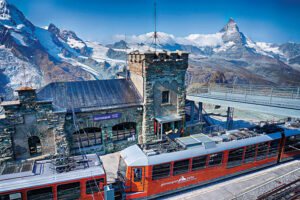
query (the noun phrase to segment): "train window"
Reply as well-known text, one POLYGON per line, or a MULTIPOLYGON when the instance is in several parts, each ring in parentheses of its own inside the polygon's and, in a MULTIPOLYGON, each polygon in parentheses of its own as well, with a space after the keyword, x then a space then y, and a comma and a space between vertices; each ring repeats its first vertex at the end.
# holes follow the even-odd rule
POLYGON ((13 193, 4 195, 0 195, 0 200, 22 200, 22 193, 18 192, 19 193, 13 193))
POLYGON ((127 167, 123 158, 121 157, 120 156, 118 171, 118 177, 122 178, 124 181, 126 176, 127 167))
POLYGON ((298 135, 296 136, 296 140, 295 144, 296 150, 298 149, 299 151, 300 147, 300 135, 298 135))
POLYGON ((279 144, 279 140, 273 140, 275 141, 271 141, 270 144, 268 155, 268 157, 273 157, 277 156, 278 152, 279 144))
POLYGON ((298 136, 288 136, 290 137, 286 137, 286 139, 284 147, 284 153, 292 152, 297 150, 297 148, 300 148, 300 145, 297 143, 300 143, 300 137, 298 136))
POLYGON ((231 168, 233 167, 240 166, 242 163, 244 151, 244 147, 242 148, 234 149, 229 151, 228 159, 227 164, 227 168, 231 168))
POLYGON ((222 164, 223 154, 223 152, 218 152, 220 153, 216 153, 209 155, 209 167, 210 167, 222 164))
POLYGON ((189 171, 190 161, 189 159, 185 159, 187 160, 176 161, 174 162, 173 169, 173 176, 181 174, 186 173, 189 171))
POLYGON ((27 191, 27 199, 30 200, 50 199, 53 199, 53 192, 52 187, 44 187, 46 188, 41 188, 27 191))
POLYGON ((262 160, 266 158, 268 150, 268 142, 266 142, 258 144, 257 152, 256 161, 262 160))
POLYGON ((201 169, 206 168, 207 159, 207 155, 203 156, 201 156, 193 158, 192 161, 192 171, 198 170, 201 169))
POLYGON ((101 179, 95 179, 86 181, 86 194, 90 194, 100 192, 98 191, 103 191, 104 189, 104 178, 99 178, 101 179))
POLYGON ((255 160, 256 148, 257 145, 255 144, 253 145, 247 146, 245 151, 244 164, 250 163, 254 161, 255 160))
POLYGON ((170 175, 171 164, 169 163, 165 163, 167 164, 162 164, 153 166, 152 173, 152 180, 156 180, 164 178, 171 176, 170 175))
POLYGON ((81 195, 81 193, 80 182, 76 182, 72 183, 64 184, 57 186, 57 196, 58 200, 73 199, 80 199, 81 195))
POLYGON ((142 178, 142 168, 135 168, 134 171, 134 182, 140 182, 142 178))

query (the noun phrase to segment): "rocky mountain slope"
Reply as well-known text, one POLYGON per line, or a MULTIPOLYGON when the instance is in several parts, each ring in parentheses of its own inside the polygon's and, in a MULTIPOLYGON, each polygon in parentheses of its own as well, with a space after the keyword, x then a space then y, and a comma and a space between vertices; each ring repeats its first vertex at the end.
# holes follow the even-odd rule
POLYGON ((95 56, 92 50, 94 47, 96 52, 100 48, 110 49, 99 44, 89 43, 90 47, 72 31, 57 28, 54 24, 50 24, 47 28, 38 27, 34 25, 13 5, 4 0, 0 0, 0 83, 0 95, 12 99, 13 91, 18 88, 26 85, 38 88, 50 82, 57 81, 72 81, 81 80, 102 79, 114 77, 113 71, 119 71, 125 61, 110 60, 106 61, 106 56, 95 56))
MULTIPOLYGON (((90 41, 85 41, 77 36, 75 32, 59 28, 52 24, 47 27, 38 27, 33 24, 13 5, 4 0, 0 0, 0 95, 12 99, 13 91, 21 86, 31 86, 39 88, 53 81, 68 81, 115 78, 115 73, 124 69, 126 53, 132 50, 140 50, 145 51, 153 49, 151 45, 153 41, 153 32, 136 36, 127 36, 126 43, 122 35, 115 36, 115 43, 106 45, 90 41)), ((281 45, 261 42, 255 42, 240 31, 235 21, 231 19, 217 34, 192 34, 186 37, 177 37, 173 35, 159 32, 158 48, 162 50, 182 50, 190 52, 190 65, 186 77, 187 85, 211 82, 226 83, 246 83, 284 85, 300 85, 300 44, 290 42, 281 45)))

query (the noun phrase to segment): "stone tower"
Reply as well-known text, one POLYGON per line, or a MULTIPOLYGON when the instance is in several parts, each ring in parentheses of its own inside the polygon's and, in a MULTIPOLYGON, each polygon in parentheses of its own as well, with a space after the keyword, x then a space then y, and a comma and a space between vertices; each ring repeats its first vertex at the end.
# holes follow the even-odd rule
POLYGON ((129 54, 129 67, 130 79, 140 94, 143 100, 143 123, 142 134, 139 138, 139 142, 145 143, 160 138, 168 130, 178 132, 178 128, 182 132, 184 128, 185 112, 185 99, 186 95, 185 90, 185 74, 188 67, 188 53, 179 51, 173 52, 148 52, 142 53, 138 51, 135 51, 129 54))

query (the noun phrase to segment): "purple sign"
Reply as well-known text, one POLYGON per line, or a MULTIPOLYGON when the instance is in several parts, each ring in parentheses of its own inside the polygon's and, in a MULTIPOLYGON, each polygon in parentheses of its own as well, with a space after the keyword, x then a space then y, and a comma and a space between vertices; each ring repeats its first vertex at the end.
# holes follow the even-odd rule
POLYGON ((121 113, 112 113, 110 114, 106 114, 93 116, 93 120, 96 121, 106 120, 119 118, 121 117, 121 113))

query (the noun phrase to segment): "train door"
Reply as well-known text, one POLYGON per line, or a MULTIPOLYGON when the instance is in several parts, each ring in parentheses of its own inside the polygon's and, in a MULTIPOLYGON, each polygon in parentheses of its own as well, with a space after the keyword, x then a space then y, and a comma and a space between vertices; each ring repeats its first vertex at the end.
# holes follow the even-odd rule
POLYGON ((131 191, 134 192, 142 192, 144 191, 145 171, 145 167, 134 167, 133 169, 132 167, 131 180, 131 191))

